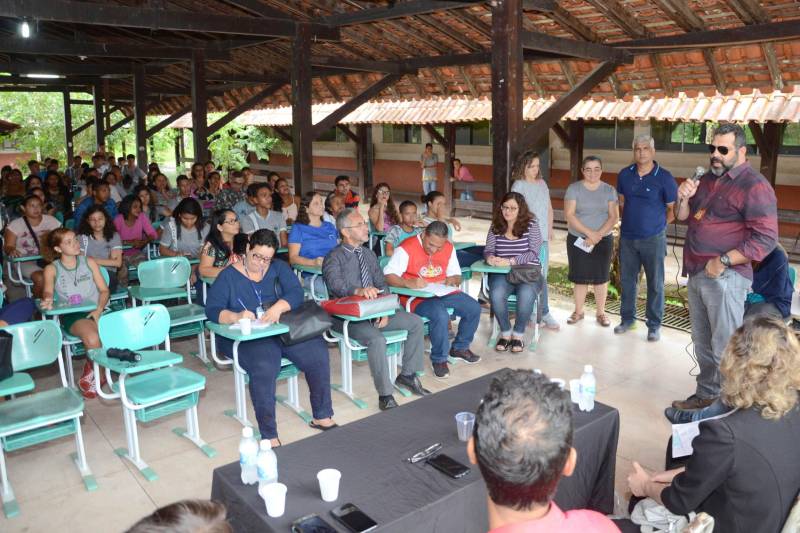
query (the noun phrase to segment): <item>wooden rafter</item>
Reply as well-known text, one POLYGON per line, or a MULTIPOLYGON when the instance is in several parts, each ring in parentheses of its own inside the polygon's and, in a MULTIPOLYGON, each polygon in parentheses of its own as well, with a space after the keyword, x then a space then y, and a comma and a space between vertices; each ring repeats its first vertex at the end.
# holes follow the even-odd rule
POLYGON ((540 98, 545 98, 546 94, 540 82, 534 73, 532 68, 530 64, 524 61, 523 66, 523 71, 526 77, 531 84, 534 88, 540 98))
POLYGON ((320 78, 323 84, 326 88, 331 94, 334 100, 338 101, 342 100, 338 92, 333 84, 328 77, 324 76, 320 78))
POLYGON ((335 126, 338 122, 361 105, 378 95, 389 86, 397 82, 402 76, 398 74, 390 74, 385 76, 365 89, 360 93, 354 96, 313 126, 313 138, 319 137, 319 135, 335 126))
POLYGON ((576 85, 574 73, 568 61, 564 60, 559 60, 559 65, 566 80, 571 89, 576 85))
POLYGON ((470 76, 466 71, 466 70, 463 66, 459 66, 458 69, 459 73, 463 79, 465 84, 473 98, 479 98, 480 94, 470 76))
POLYGON ((770 75, 773 87, 777 90, 782 90, 784 87, 784 83, 778 63, 774 46, 772 43, 763 43, 761 46, 770 75))
POLYGON ((435 68, 430 68, 428 70, 435 81, 440 91, 441 95, 445 96, 449 96, 449 91, 445 82, 439 71, 435 68))

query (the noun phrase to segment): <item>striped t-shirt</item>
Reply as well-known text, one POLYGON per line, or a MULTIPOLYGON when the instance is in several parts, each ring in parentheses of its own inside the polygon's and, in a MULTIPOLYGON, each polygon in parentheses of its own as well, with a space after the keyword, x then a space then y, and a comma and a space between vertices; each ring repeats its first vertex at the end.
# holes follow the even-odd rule
POLYGON ((499 235, 494 233, 491 228, 488 233, 484 253, 485 258, 492 256, 503 258, 510 258, 514 259, 514 264, 539 264, 539 256, 542 239, 538 224, 534 217, 531 221, 527 229, 519 239, 509 239, 503 234, 499 235))

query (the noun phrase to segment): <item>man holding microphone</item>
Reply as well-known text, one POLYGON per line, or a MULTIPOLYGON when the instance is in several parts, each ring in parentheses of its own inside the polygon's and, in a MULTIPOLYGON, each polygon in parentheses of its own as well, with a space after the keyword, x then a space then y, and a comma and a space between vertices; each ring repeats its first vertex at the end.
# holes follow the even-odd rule
POLYGON ((685 180, 678 189, 678 220, 689 220, 683 255, 683 274, 689 276, 688 291, 692 337, 700 372, 695 393, 685 400, 673 402, 672 407, 679 409, 697 409, 709 406, 720 394, 719 361, 732 333, 742 324, 745 299, 753 278, 751 261, 760 261, 774 249, 778 239, 777 205, 775 194, 769 182, 748 163, 745 132, 740 125, 725 122, 714 131, 712 144, 708 146, 710 154, 710 170, 698 180, 685 180))

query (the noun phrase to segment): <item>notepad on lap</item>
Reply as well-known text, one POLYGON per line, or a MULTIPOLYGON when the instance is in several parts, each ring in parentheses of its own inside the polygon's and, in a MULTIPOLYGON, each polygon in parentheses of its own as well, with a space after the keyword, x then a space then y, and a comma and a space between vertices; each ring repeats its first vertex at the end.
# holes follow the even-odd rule
POLYGON ((441 297, 458 291, 460 289, 457 287, 450 286, 440 283, 429 283, 423 290, 429 292, 433 294, 437 297, 441 297))

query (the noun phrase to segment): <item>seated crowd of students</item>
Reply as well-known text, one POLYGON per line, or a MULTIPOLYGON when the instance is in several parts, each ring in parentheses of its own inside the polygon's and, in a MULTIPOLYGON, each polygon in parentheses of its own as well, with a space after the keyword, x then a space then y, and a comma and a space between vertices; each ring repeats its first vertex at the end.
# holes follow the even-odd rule
MULTIPOLYGON (((440 191, 428 191, 420 205, 405 200, 396 207, 389 184, 380 182, 373 190, 366 219, 357 210, 360 200, 345 175, 336 178, 334 191, 326 196, 312 191, 298 199, 285 179, 273 172, 261 183, 248 168, 231 173, 225 184, 212 162, 194 164, 188 176, 178 176, 175 190, 154 162, 146 172, 137 166, 134 155, 117 159, 100 151, 88 165, 78 157, 62 173, 56 160, 29 163, 30 175, 23 180, 19 169, 3 168, 0 184, 6 216, 3 251, 9 257, 40 257, 22 263, 19 271, 44 310, 60 302, 96 302, 94 311, 64 315, 60 320, 65 331, 79 338, 87 349, 101 346, 97 324, 114 289, 128 286, 128 270, 155 254, 166 257, 181 256, 197 260, 192 283, 210 283, 205 305, 209 321, 230 325, 243 318, 274 322, 307 299, 359 296, 375 299, 397 287, 404 308, 391 317, 351 325, 349 335, 365 347, 380 409, 394 409, 393 385, 401 386, 420 396, 430 394, 419 378, 425 355, 424 334, 427 323, 433 378, 447 379, 453 362, 476 364, 482 359, 471 348, 481 316, 481 303, 461 288, 463 272, 479 260, 501 269, 488 275, 488 304, 500 328, 495 351, 523 352, 526 327, 533 321, 558 329, 546 306, 547 241, 552 239, 552 205, 524 186, 506 194, 493 214, 485 245, 456 246, 455 235, 461 228, 440 191), (408 331, 400 372, 392 384, 382 329, 408 331), (437 297, 418 293, 436 283, 437 297), (508 303, 516 295, 513 325, 508 303), (454 317, 459 319, 454 338, 449 334, 454 317)), ((760 313, 738 331, 723 359, 724 396, 707 416, 738 408, 739 414, 703 427, 694 455, 684 469, 650 475, 637 467, 629 481, 633 495, 653 498, 677 513, 706 508, 716 513, 735 504, 753 527, 767 516, 756 508, 758 491, 800 485, 798 465, 764 458, 760 472, 781 472, 776 478, 759 480, 734 468, 736 457, 767 457, 767 441, 785 443, 787 451, 797 438, 797 373, 779 373, 796 365, 800 346, 780 319, 767 319, 760 313), (769 355, 758 347, 772 346, 769 355)), ((615 530, 603 516, 561 512, 552 500, 559 477, 572 474, 577 460, 573 449, 571 409, 564 393, 542 378, 520 371, 494 383, 479 411, 469 453, 489 484, 491 526, 500 531, 518 530, 508 525, 523 522, 533 530, 615 530), (536 435, 519 434, 519 422, 529 423, 536 435), (522 480, 518 469, 533 473, 522 480), (494 432, 504 430, 504 443, 494 432), (538 529, 527 523, 540 520, 538 529)), ((282 357, 291 361, 306 375, 314 419, 308 425, 323 431, 336 427, 331 397, 329 352, 322 335, 292 345, 275 336, 240 343, 240 363, 250 376, 249 386, 260 434, 280 446, 275 413, 275 389, 282 357)), ((0 309, 0 326, 31 320, 37 308, 31 298, 18 298, 0 309)), ((78 386, 86 398, 95 398, 98 380, 87 361, 78 386)), ((751 307, 782 315, 787 302, 770 298, 749 302, 751 307)), ((774 520, 784 519, 793 500, 781 492, 781 518, 773 505, 774 520)), ((232 342, 217 337, 219 353, 231 358, 232 342)), ((765 277, 776 270, 769 258, 760 265, 765 277)), ((729 519, 730 531, 746 531, 729 519)), ((334 330, 342 332, 341 320, 334 322, 334 330)), ((778 250, 775 263, 787 260, 778 250)), ((537 168, 529 182, 540 179, 537 168)))

